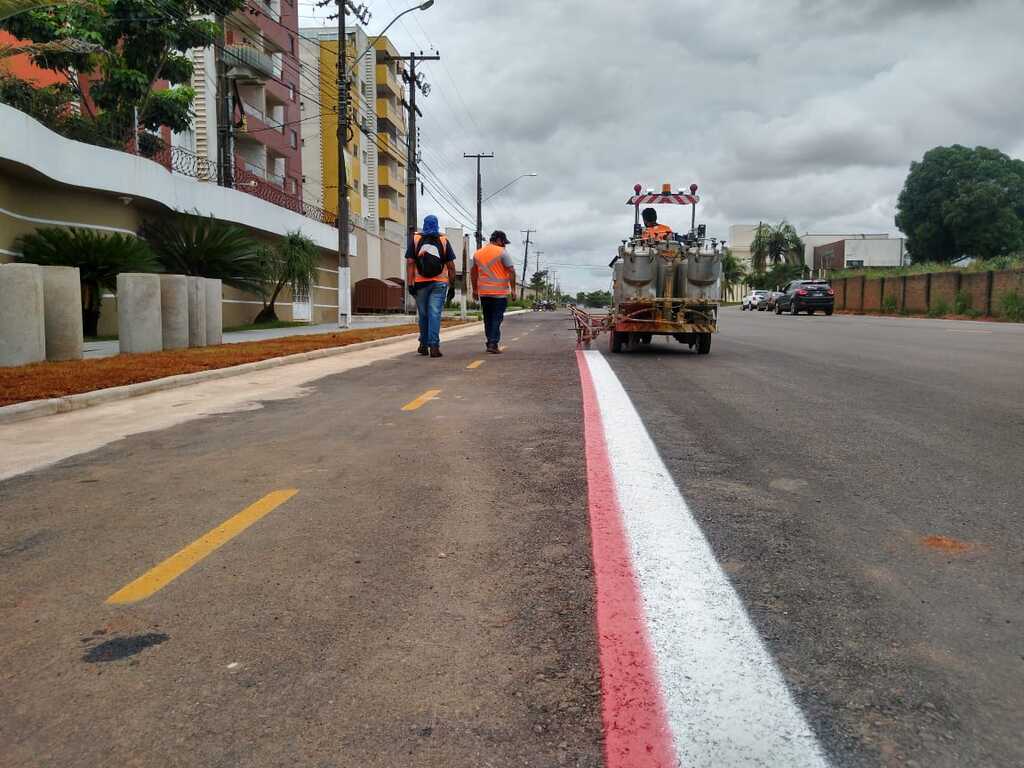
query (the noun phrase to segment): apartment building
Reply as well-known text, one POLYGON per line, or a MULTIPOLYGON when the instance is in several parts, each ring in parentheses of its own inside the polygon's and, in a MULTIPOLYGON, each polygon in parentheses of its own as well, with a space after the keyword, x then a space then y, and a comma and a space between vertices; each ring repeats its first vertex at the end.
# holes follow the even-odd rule
MULTIPOLYGON (((298 41, 298 0, 251 0, 249 5, 225 18, 225 44, 222 53, 229 85, 234 121, 243 124, 233 130, 233 149, 236 186, 265 186, 267 194, 280 193, 302 200, 302 166, 299 92, 301 83, 298 41)), ((210 89, 211 50, 193 52, 197 78, 203 76, 202 89, 197 88, 196 114, 204 117, 193 126, 197 133, 196 152, 201 155, 208 146, 211 125, 216 126, 216 82, 210 89)))
MULTIPOLYGON (((358 246, 353 274, 382 278, 403 276, 402 255, 405 239, 405 140, 404 92, 399 73, 399 63, 389 59, 399 54, 387 38, 372 40, 358 27, 349 32, 345 53, 350 67, 354 67, 349 93, 352 130, 344 151, 349 187, 349 208, 358 246)), ((304 129, 303 158, 306 175, 307 200, 329 211, 337 211, 338 168, 337 125, 337 70, 338 42, 336 29, 306 28, 301 30, 300 57, 305 81, 314 80, 320 85, 316 100, 303 96, 301 106, 304 129)))

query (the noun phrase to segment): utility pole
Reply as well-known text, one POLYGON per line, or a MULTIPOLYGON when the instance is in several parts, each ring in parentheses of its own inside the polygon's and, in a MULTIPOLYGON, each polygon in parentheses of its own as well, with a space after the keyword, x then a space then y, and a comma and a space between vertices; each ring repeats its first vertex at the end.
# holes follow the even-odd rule
POLYGON ((371 14, 365 5, 356 6, 352 0, 337 0, 338 7, 337 20, 338 47, 337 56, 337 131, 336 135, 339 175, 337 194, 338 260, 338 324, 340 328, 348 328, 351 322, 351 289, 349 240, 350 236, 349 189, 345 156, 345 149, 351 132, 348 98, 347 55, 347 35, 346 18, 348 10, 365 25, 369 22, 371 14))
MULTIPOLYGON (((538 250, 535 251, 536 261, 536 267, 535 272, 540 272, 540 257, 543 253, 543 251, 538 250)), ((539 298, 539 296, 534 296, 535 299, 539 298)))
POLYGON ((482 187, 481 164, 481 159, 490 158, 494 157, 493 153, 486 153, 470 154, 464 153, 464 158, 472 158, 476 159, 477 174, 477 202, 476 237, 477 251, 481 248, 483 243, 482 228, 482 187))
POLYGON ((408 109, 406 157, 407 173, 407 231, 410 242, 416 231, 418 220, 417 192, 418 162, 417 133, 417 116, 422 117, 422 113, 416 105, 417 91, 422 92, 425 97, 430 94, 430 86, 416 68, 417 62, 441 60, 439 54, 426 55, 422 51, 406 56, 389 57, 388 61, 401 61, 408 62, 408 71, 402 75, 409 88, 409 100, 405 105, 408 109))
POLYGON ((536 230, 526 229, 528 230, 522 231, 526 236, 524 254, 524 261, 523 274, 521 284, 520 299, 521 301, 525 300, 526 275, 528 268, 528 253, 530 242, 530 235, 536 232, 536 230))
POLYGON ((217 87, 217 183, 225 187, 233 187, 231 143, 231 128, 232 112, 230 104, 230 90, 223 53, 226 38, 224 16, 217 16, 219 28, 220 44, 214 46, 215 66, 217 87))

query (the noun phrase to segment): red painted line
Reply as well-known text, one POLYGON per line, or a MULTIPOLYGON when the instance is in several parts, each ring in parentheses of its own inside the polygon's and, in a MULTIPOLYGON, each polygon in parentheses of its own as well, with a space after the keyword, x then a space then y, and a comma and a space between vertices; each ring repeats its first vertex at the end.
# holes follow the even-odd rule
POLYGON ((589 508, 596 589, 596 615, 602 690, 602 715, 604 728, 606 768, 676 768, 678 763, 658 684, 653 652, 649 641, 640 593, 633 569, 628 542, 623 524, 593 380, 583 353, 576 351, 582 390, 589 508))

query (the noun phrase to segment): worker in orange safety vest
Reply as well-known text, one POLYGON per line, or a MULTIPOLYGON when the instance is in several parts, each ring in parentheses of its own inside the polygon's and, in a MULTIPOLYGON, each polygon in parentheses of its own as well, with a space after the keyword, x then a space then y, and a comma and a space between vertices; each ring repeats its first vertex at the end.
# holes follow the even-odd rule
POLYGON ((516 274, 511 256, 506 247, 509 242, 504 232, 496 229, 491 235, 488 243, 474 253, 472 267, 470 272, 474 299, 480 302, 484 321, 487 353, 500 354, 500 329, 510 293, 514 296, 516 289, 516 274))
POLYGON ((642 217, 644 222, 643 239, 666 240, 672 233, 671 227, 657 223, 657 213, 654 208, 647 207, 642 211, 642 217))

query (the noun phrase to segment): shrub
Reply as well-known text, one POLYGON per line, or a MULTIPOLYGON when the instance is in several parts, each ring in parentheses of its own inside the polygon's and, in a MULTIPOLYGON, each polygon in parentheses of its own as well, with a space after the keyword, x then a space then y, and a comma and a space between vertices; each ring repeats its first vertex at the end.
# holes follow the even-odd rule
POLYGON ((1016 322, 1024 322, 1024 298, 1014 291, 1010 291, 1003 295, 1000 301, 1001 312, 1006 318, 1016 322))
POLYGON ((971 297, 969 293, 965 291, 959 291, 955 296, 954 311, 956 315, 964 315, 968 314, 971 308, 971 297))
POLYGON ((948 303, 943 299, 938 299, 929 309, 927 315, 932 318, 942 317, 951 314, 951 309, 948 303))
POLYGON ((895 296, 890 295, 883 297, 881 310, 886 313, 895 313, 897 310, 897 301, 895 296))
POLYGON ((19 261, 47 266, 69 266, 79 268, 82 291, 83 328, 86 336, 96 336, 103 291, 116 292, 117 274, 124 272, 157 272, 158 264, 147 243, 137 237, 120 234, 104 234, 91 230, 73 228, 65 229, 54 227, 19 237, 16 244, 21 253, 19 261))
POLYGON ((180 218, 170 217, 145 222, 140 231, 165 269, 169 273, 220 279, 227 285, 258 294, 265 281, 265 265, 258 251, 258 246, 243 227, 216 219, 211 216, 187 215, 180 218))

